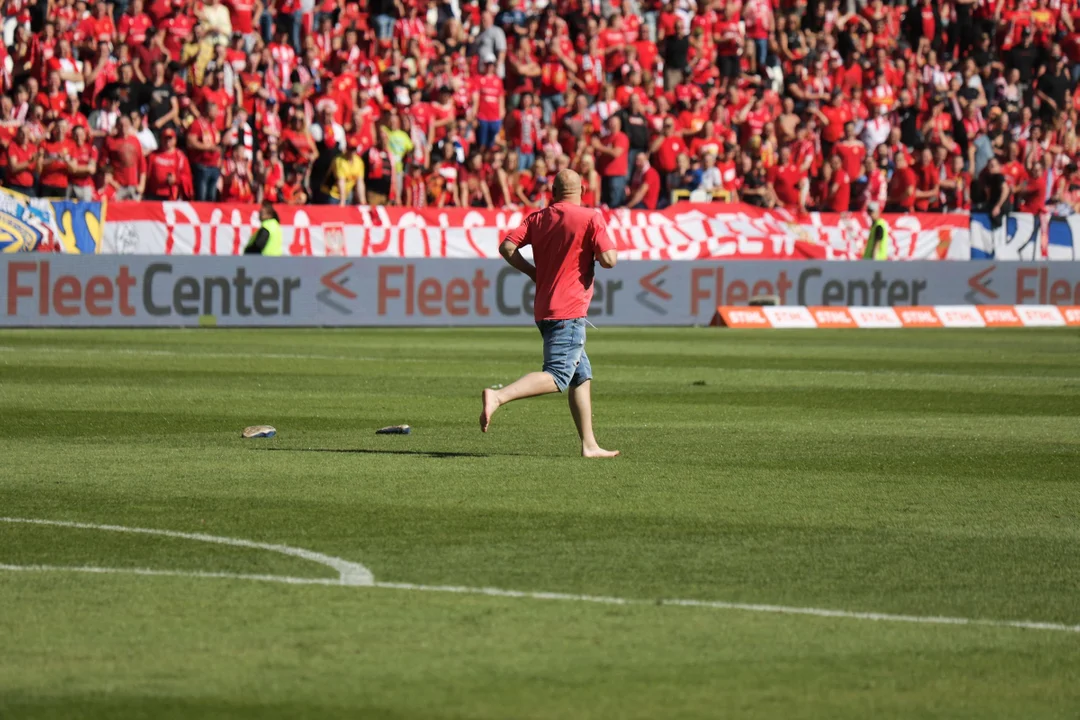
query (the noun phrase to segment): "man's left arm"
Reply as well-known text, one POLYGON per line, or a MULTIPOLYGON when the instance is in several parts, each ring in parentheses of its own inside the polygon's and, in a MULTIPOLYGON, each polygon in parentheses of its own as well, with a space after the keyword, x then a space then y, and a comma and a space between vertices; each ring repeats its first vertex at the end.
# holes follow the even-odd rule
POLYGON ((500 254, 508 264, 527 276, 535 282, 536 278, 536 267, 523 257, 520 252, 520 245, 527 244, 527 236, 528 228, 527 221, 509 234, 502 242, 499 249, 500 254))

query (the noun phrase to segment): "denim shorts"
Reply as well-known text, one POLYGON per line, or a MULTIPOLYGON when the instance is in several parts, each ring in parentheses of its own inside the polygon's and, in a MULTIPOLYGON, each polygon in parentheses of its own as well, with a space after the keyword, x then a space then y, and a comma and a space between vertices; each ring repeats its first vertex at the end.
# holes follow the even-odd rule
POLYGON ((552 376, 560 392, 564 392, 569 387, 575 387, 592 379, 591 364, 585 352, 586 330, 584 318, 562 320, 545 320, 536 322, 544 341, 544 356, 543 371, 552 376))

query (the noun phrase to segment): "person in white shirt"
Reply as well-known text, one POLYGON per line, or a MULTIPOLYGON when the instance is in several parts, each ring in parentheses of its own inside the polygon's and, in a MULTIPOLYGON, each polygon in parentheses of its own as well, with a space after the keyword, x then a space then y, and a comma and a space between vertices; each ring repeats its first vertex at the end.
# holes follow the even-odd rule
POLYGON ((888 118, 888 109, 883 106, 878 106, 878 115, 865 123, 860 139, 866 146, 868 155, 873 155, 876 148, 887 140, 891 131, 891 123, 888 118))
POLYGON ((339 151, 343 152, 345 150, 346 136, 346 132, 343 126, 333 120, 333 108, 323 105, 320 109, 320 121, 312 124, 310 130, 313 139, 318 143, 322 143, 325 137, 323 127, 326 126, 332 128, 332 134, 339 151))
POLYGON ((704 162, 699 189, 704 191, 710 193, 723 189, 724 185, 722 176, 720 171, 716 164, 716 155, 712 153, 707 153, 704 157, 704 162))
POLYGON ((209 28, 213 45, 227 45, 232 34, 232 26, 230 13, 228 8, 218 0, 207 0, 200 14, 202 23, 209 28))
POLYGON ((131 112, 130 117, 133 125, 137 130, 135 134, 141 145, 144 157, 157 150, 159 146, 155 136, 151 129, 146 125, 145 118, 140 112, 131 112))

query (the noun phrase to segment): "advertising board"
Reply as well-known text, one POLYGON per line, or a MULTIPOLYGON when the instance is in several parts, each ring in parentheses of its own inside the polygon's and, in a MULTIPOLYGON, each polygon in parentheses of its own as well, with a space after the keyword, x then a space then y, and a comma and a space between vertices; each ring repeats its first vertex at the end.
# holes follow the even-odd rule
MULTIPOLYGON (((324 258, 81 256, 42 254, 0 255, 0 326, 191 326, 208 323, 223 326, 382 326, 518 325, 531 323, 535 290, 532 282, 501 260, 429 260, 324 258)), ((675 326, 710 323, 718 306, 744 306, 757 296, 770 296, 780 305, 813 307, 819 313, 830 307, 894 307, 940 305, 1080 305, 1080 263, 966 263, 694 262, 624 261, 611 271, 597 269, 590 317, 595 324, 675 326)), ((885 320, 872 314, 858 314, 853 321, 865 326, 885 320)))

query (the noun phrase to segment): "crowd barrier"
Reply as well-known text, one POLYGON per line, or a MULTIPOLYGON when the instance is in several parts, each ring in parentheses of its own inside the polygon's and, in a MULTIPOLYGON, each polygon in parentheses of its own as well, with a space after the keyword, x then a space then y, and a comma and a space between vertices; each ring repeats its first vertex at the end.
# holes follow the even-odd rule
MULTIPOLYGON (((0 255, 0 326, 314 326, 445 326, 524 325, 531 323, 534 283, 499 260, 386 259, 222 257, 76 256, 17 253, 0 255)), ((924 261, 897 263, 793 261, 683 262, 642 261, 620 263, 611 271, 597 269, 590 318, 598 325, 703 325, 711 323, 719 306, 742 306, 759 296, 772 296, 779 305, 889 307, 986 304, 1080 306, 1080 263, 987 262, 947 263, 924 261)))
MULTIPOLYGON (((53 250, 69 253, 139 255, 240 255, 258 222, 256 205, 174 202, 116 202, 109 205, 107 223, 105 204, 36 200, 8 191, 0 192, 0 251, 53 250)), ((868 233, 868 217, 864 214, 811 213, 799 216, 783 211, 766 211, 744 204, 678 204, 661 211, 603 211, 623 260, 856 260, 862 257, 868 233)), ((522 222, 523 212, 465 209, 305 206, 279 206, 287 255, 301 257, 430 258, 472 259, 497 257, 498 245, 506 231, 522 222)), ((1080 260, 1080 218, 1012 214, 995 228, 987 215, 918 213, 884 216, 890 227, 889 260, 1080 260)))
MULTIPOLYGON (((622 260, 690 260, 713 259, 766 260, 848 260, 861 258, 868 231, 868 216, 819 213, 798 217, 783 211, 767 211, 744 204, 702 204, 680 203, 661 211, 603 211, 622 260)), ((498 247, 506 231, 520 225, 524 212, 463 209, 307 206, 278 208, 284 232, 286 254, 293 256, 335 256, 381 258, 498 258, 498 247)), ((239 255, 257 222, 255 206, 178 203, 114 203, 100 252, 110 254, 239 255)), ((969 217, 960 215, 924 214, 887 217, 891 225, 890 254, 897 259, 970 259, 969 217)))

